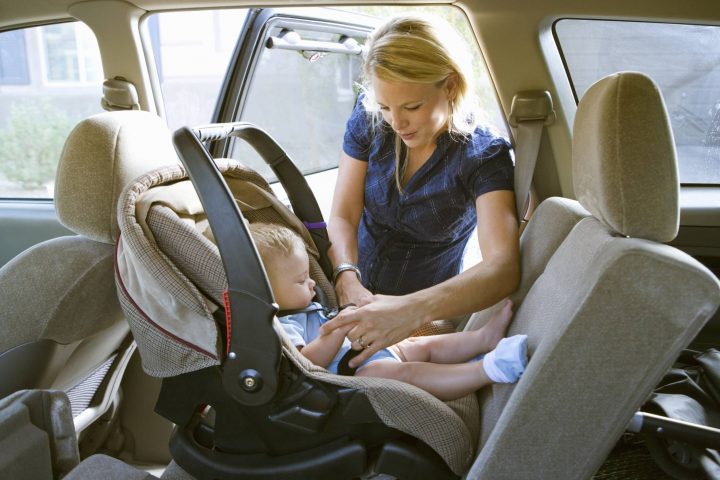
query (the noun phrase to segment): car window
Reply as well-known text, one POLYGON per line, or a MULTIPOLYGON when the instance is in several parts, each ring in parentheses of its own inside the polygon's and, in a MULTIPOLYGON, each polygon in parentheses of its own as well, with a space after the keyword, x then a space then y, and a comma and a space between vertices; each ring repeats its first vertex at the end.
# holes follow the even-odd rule
MULTIPOLYGON (((353 108, 358 94, 356 82, 361 66, 360 55, 350 54, 291 50, 265 47, 262 52, 254 72, 243 109, 237 120, 250 122, 264 129, 287 151, 290 157, 305 175, 337 167, 346 120, 353 108)), ((270 28, 267 36, 275 38, 288 35, 294 35, 306 42, 325 42, 340 45, 341 40, 364 43, 364 37, 345 37, 337 33, 296 29, 288 30, 283 27, 270 28)), ((232 143, 230 156, 248 163, 269 179, 274 179, 272 172, 264 162, 258 159, 246 142, 238 140, 232 143)))
POLYGON ((218 99, 218 94, 227 70, 229 61, 237 42, 247 14, 247 9, 224 9, 220 10, 203 10, 180 12, 166 12, 150 15, 147 22, 167 123, 171 131, 183 126, 191 126, 209 123, 218 99))
POLYGON ((678 155, 680 180, 683 184, 720 184, 720 27, 677 24, 564 19, 555 23, 555 32, 578 100, 591 84, 610 73, 630 70, 645 73, 657 83, 664 97, 671 122, 678 155))
POLYGON ((52 198, 56 169, 65 139, 76 123, 83 118, 102 111, 101 105, 103 73, 97 42, 91 30, 81 22, 62 23, 0 32, 0 198, 52 198))

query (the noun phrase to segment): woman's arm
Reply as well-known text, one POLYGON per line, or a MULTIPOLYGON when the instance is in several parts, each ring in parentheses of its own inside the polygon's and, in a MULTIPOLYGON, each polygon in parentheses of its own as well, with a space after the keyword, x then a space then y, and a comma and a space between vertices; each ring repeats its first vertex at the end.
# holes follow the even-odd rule
POLYGON ((519 283, 520 271, 518 231, 513 192, 506 190, 488 192, 477 198, 478 236, 483 259, 480 263, 462 273, 435 286, 404 296, 375 295, 371 303, 361 308, 345 311, 322 327, 323 332, 354 323, 358 323, 348 334, 349 339, 356 340, 361 337, 369 347, 351 361, 351 366, 355 366, 376 352, 405 338, 415 329, 432 320, 446 319, 484 309, 496 303, 513 292, 519 283))
POLYGON ((514 195, 512 191, 503 190, 486 193, 476 200, 478 223, 478 237, 482 261, 459 275, 428 289, 419 291, 410 295, 408 301, 422 305, 429 321, 442 318, 446 319, 488 308, 517 290, 520 278, 520 261, 518 224, 515 210, 514 195))
POLYGON ((326 368, 330 364, 337 353, 340 349, 348 331, 352 328, 352 324, 344 327, 338 328, 327 334, 319 336, 300 349, 301 354, 314 364, 326 368))
MULTIPOLYGON (((364 188, 367 169, 367 162, 352 158, 343 152, 341 156, 328 226, 328 232, 331 244, 328 254, 334 267, 344 262, 357 264, 358 256, 357 231, 364 206, 364 188)), ((354 303, 359 306, 368 303, 372 297, 369 291, 364 288, 353 271, 349 270, 339 274, 335 285, 340 304, 354 303)))

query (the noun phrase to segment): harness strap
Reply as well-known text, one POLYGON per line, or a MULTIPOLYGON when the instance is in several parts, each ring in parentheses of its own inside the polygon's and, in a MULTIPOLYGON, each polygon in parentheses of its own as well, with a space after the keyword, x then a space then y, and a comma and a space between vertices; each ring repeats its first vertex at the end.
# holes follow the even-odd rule
POLYGON ((313 303, 306 307, 301 309, 287 310, 280 310, 276 315, 277 317, 281 317, 303 313, 310 313, 318 311, 322 311, 327 314, 327 309, 323 306, 319 304, 313 303))

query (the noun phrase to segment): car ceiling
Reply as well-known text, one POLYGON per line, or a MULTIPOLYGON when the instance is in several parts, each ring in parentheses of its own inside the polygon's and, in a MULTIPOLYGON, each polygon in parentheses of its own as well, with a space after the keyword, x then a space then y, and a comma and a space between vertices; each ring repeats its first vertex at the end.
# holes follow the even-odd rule
MULTIPOLYGON (((296 6, 300 3, 314 6, 365 3, 400 3, 454 4, 470 12, 481 13, 485 15, 494 13, 521 12, 523 17, 570 16, 598 16, 621 18, 645 18, 669 19, 679 22, 695 22, 720 23, 720 10, 716 0, 707 0, 692 2, 679 2, 675 0, 646 0, 629 2, 621 0, 598 2, 588 2, 584 0, 515 0, 511 2, 504 0, 474 0, 455 2, 429 1, 400 1, 386 2, 368 1, 364 2, 350 1, 338 1, 330 2, 311 0, 296 2, 270 0, 256 1, 239 0, 235 1, 161 0, 135 0, 130 3, 144 10, 158 10, 180 8, 194 8, 230 6, 252 6, 261 4, 265 6, 296 6)), ((0 27, 40 22, 69 16, 67 12, 70 6, 79 2, 71 0, 0 0, 0 27)), ((114 3, 121 0, 98 0, 98 2, 114 3)))

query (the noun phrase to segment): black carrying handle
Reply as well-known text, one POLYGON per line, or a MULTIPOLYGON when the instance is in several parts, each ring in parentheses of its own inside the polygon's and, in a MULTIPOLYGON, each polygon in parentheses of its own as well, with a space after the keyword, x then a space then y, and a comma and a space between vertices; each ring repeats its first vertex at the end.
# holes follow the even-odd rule
POLYGON ((273 171, 285 190, 295 215, 306 225, 320 255, 318 262, 324 273, 328 278, 332 278, 332 265, 327 254, 330 244, 322 213, 312 191, 303 175, 287 154, 269 134, 255 125, 245 122, 211 124, 193 128, 200 141, 217 141, 233 136, 241 138, 251 145, 273 171))
POLYGON ((230 323, 227 329, 228 354, 223 364, 223 384, 232 397, 244 405, 256 406, 270 402, 278 389, 278 371, 281 351, 278 337, 272 328, 272 319, 278 311, 264 269, 239 209, 223 177, 203 142, 216 141, 232 136, 237 136, 248 142, 272 169, 285 189, 294 211, 300 220, 312 226, 309 230, 320 254, 319 264, 327 276, 332 276, 332 267, 326 252, 330 244, 321 211, 305 178, 285 152, 271 136, 255 125, 245 122, 234 122, 179 129, 172 135, 176 150, 198 194, 213 232, 222 260, 228 282, 226 313, 230 323))
POLYGON ((225 181, 211 156, 201 141, 202 135, 195 129, 184 127, 177 130, 173 136, 175 148, 201 201, 214 235, 227 277, 226 317, 229 322, 227 334, 228 354, 223 363, 222 379, 224 387, 234 399, 244 405, 254 406, 266 404, 273 399, 278 387, 278 372, 281 351, 279 340, 271 324, 277 309, 264 269, 239 209, 225 181))

